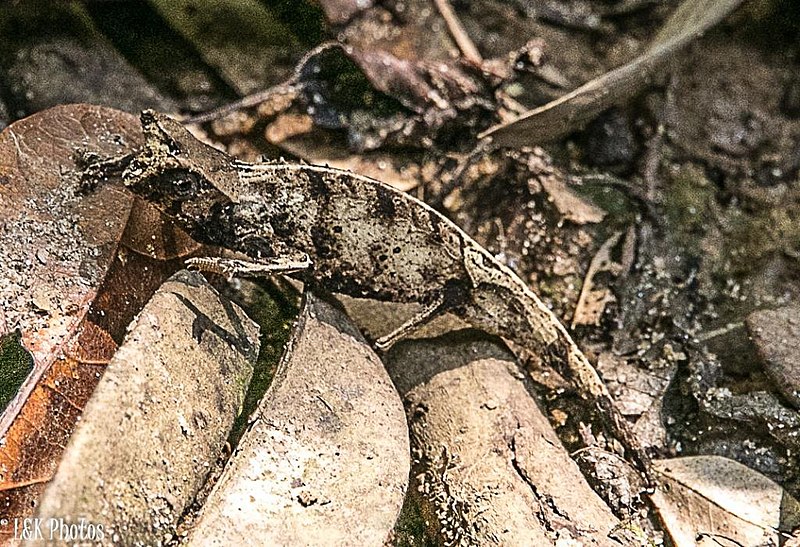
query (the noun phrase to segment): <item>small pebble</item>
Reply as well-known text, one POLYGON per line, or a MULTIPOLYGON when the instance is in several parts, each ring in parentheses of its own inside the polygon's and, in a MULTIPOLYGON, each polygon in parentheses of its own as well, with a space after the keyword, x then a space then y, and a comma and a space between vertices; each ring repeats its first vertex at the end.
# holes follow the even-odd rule
POLYGON ((36 257, 39 262, 43 265, 47 265, 48 256, 48 252, 44 249, 39 249, 36 253, 36 257))

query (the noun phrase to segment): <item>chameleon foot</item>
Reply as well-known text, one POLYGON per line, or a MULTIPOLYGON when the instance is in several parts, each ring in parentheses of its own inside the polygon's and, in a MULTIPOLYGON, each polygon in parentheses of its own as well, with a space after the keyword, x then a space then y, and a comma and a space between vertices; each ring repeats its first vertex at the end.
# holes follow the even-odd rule
POLYGON ((79 190, 82 192, 90 192, 99 185, 106 182, 111 178, 120 177, 124 171, 132 161, 133 155, 129 154, 107 158, 103 158, 97 154, 84 149, 79 149, 74 152, 73 157, 76 165, 80 171, 80 181, 79 190))

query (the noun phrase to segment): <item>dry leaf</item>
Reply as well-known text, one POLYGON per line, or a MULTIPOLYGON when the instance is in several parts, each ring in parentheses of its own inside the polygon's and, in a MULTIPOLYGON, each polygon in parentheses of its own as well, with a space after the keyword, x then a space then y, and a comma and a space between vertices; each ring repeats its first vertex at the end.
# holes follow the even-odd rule
POLYGON ((127 544, 154 545, 174 533, 177 522, 196 494, 219 455, 244 398, 258 351, 258 328, 239 308, 220 296, 198 272, 181 271, 163 284, 132 324, 126 339, 111 361, 68 446, 54 478, 43 495, 37 515, 44 522, 56 517, 75 524, 82 518, 103 529, 106 538, 127 544))
POLYGON ((771 480, 739 463, 719 456, 697 456, 652 462, 655 469, 664 479, 652 498, 667 531, 676 545, 694 545, 704 538, 711 540, 706 545, 728 545, 732 546, 779 545, 786 536, 781 536, 800 525, 800 503, 771 480))
POLYGON ((549 545, 557 540, 582 542, 600 545, 620 545, 608 537, 619 521, 592 490, 531 396, 524 380, 525 375, 507 349, 492 340, 477 340, 474 331, 460 331, 436 338, 401 342, 388 354, 387 366, 399 390, 405 394, 413 447, 421 466, 420 490, 439 522, 431 523, 449 543, 465 545, 549 545))
POLYGON ((188 540, 189 545, 241 545, 258 538, 259 543, 271 545, 381 545, 387 540, 401 507, 409 470, 408 434, 401 402, 379 359, 342 312, 308 293, 301 315, 274 380, 218 484, 211 493, 188 540))
POLYGON ((574 191, 567 186, 563 176, 553 175, 551 176, 543 176, 536 179, 547 193, 555 206, 564 219, 579 225, 601 222, 607 213, 599 207, 589 202, 575 193, 574 191))
MULTIPOLYGON (((13 124, 0 135, 0 226, 0 295, 5 329, 20 329, 22 345, 32 354, 33 371, 0 420, 0 516, 5 518, 30 516, 36 499, 55 470, 59 456, 82 409, 123 336, 129 321, 178 262, 156 261, 127 247, 123 233, 133 199, 116 184, 106 184, 86 196, 78 193, 75 158, 77 148, 109 156, 128 151, 138 144, 141 133, 135 117, 105 108, 81 104, 52 108, 13 124)), ((1 526, 0 534, 13 533, 13 529, 1 526)))

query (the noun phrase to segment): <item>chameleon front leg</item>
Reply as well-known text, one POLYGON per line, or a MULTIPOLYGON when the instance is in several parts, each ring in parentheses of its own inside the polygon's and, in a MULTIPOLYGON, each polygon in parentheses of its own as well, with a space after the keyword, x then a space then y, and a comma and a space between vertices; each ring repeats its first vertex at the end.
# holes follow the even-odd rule
POLYGON ((134 154, 127 154, 106 158, 85 149, 79 149, 74 152, 73 157, 76 165, 81 171, 79 185, 82 192, 91 192, 99 185, 115 177, 121 177, 124 171, 130 164, 134 157, 134 154))
POLYGON ((296 258, 282 256, 258 261, 216 257, 199 257, 186 260, 187 265, 201 271, 205 271, 224 275, 229 279, 236 277, 267 277, 307 270, 311 268, 312 262, 308 255, 304 254, 296 258))

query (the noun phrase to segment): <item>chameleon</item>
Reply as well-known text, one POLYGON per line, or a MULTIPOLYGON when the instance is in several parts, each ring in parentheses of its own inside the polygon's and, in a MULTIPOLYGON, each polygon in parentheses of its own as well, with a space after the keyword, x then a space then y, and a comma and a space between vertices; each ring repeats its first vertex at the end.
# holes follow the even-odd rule
POLYGON ((649 460, 615 406, 603 381, 556 316, 520 278, 451 221, 421 201, 378 180, 326 166, 280 162, 244 163, 196 139, 182 124, 163 114, 147 109, 139 115, 146 144, 138 151, 120 158, 88 162, 81 176, 84 188, 108 177, 109 170, 117 170, 127 188, 156 206, 197 241, 240 253, 248 258, 205 257, 187 260, 190 266, 231 276, 290 274, 323 291, 376 300, 420 304, 421 311, 392 332, 374 341, 378 350, 386 350, 397 341, 441 314, 451 313, 476 328, 501 337, 538 355, 543 361, 571 379, 581 396, 594 402, 643 475, 649 479, 649 460))

